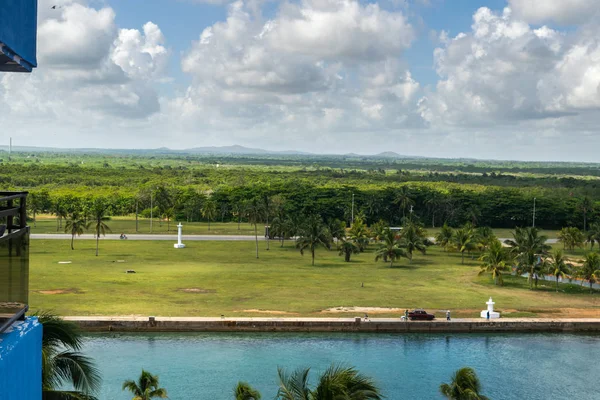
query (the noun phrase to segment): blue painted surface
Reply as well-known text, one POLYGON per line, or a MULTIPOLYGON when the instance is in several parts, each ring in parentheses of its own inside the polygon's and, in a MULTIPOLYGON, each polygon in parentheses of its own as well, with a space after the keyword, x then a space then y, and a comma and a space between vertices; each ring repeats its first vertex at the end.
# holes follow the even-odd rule
POLYGON ((34 67, 37 66, 36 51, 37 27, 37 0, 0 0, 0 41, 7 45, 16 54, 34 67))
POLYGON ((10 328, 0 335, 0 399, 5 400, 40 400, 42 395, 41 385, 42 345, 42 337, 43 329, 37 318, 28 318, 24 321, 18 321, 10 328))

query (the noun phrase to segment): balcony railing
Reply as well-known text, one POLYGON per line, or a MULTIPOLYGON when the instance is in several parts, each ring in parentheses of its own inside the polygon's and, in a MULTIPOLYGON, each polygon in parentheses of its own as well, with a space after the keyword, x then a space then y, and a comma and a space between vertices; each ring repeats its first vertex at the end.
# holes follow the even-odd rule
POLYGON ((29 228, 26 222, 26 202, 27 192, 0 192, 0 333, 8 327, 16 320, 23 317, 28 308, 29 272, 29 228))

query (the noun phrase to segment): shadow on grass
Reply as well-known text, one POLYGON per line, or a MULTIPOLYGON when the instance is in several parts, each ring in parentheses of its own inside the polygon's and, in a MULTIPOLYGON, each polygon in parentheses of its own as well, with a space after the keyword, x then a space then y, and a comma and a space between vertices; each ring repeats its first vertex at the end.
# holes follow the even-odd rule
MULTIPOLYGON (((475 282, 483 286, 489 286, 501 288, 509 288, 525 290, 531 290, 529 283, 527 278, 510 275, 505 275, 503 278, 504 282, 503 286, 495 285, 494 282, 489 275, 483 275, 476 278, 475 282)), ((558 293, 567 294, 596 294, 600 293, 598 289, 593 289, 593 293, 590 293, 589 286, 570 283, 559 283, 558 293)), ((551 281, 539 280, 537 287, 534 285, 533 291, 556 293, 556 284, 551 281)))

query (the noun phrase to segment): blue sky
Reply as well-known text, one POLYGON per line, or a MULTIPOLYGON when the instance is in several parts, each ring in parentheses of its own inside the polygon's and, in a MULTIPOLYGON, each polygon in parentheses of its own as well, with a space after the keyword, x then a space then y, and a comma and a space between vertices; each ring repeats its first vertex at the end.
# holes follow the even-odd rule
POLYGON ((376 153, 388 151, 417 156, 550 160, 600 161, 595 150, 600 144, 600 12, 597 0, 383 0, 368 2, 351 0, 74 0, 39 0, 38 31, 38 68, 31 74, 0 76, 0 122, 26 145, 70 147, 169 148, 239 145, 277 150, 297 150, 318 153, 376 153))

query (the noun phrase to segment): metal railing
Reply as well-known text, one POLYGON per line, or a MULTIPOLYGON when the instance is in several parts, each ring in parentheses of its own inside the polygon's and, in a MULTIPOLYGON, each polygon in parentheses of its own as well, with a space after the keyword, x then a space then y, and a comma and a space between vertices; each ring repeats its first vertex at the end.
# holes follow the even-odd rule
POLYGON ((9 327, 14 321, 23 317, 28 308, 29 272, 29 230, 26 219, 26 204, 27 192, 0 192, 0 333, 9 327))

